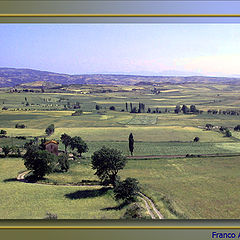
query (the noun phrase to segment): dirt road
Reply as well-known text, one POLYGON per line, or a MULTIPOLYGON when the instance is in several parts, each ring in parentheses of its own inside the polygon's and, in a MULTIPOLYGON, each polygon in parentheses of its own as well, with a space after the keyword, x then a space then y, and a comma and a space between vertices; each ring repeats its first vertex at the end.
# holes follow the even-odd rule
POLYGON ((163 215, 158 211, 154 204, 152 200, 142 193, 140 191, 139 194, 141 198, 145 203, 146 208, 152 219, 156 219, 156 217, 159 219, 164 219, 163 215))

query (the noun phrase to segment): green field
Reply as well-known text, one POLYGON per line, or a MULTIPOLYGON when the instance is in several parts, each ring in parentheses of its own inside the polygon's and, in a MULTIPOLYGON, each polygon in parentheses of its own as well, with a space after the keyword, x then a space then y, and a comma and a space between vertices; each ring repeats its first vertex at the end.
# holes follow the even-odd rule
MULTIPOLYGON (((18 146, 23 150, 24 143, 35 137, 60 140, 61 135, 65 133, 71 136, 79 136, 87 143, 89 150, 84 156, 71 166, 69 172, 62 174, 56 173, 46 176, 51 183, 75 183, 84 180, 96 180, 90 165, 90 157, 97 150, 103 146, 120 149, 124 155, 129 156, 128 137, 131 132, 134 137, 134 156, 140 160, 129 160, 127 166, 121 173, 122 177, 136 177, 139 181, 143 192, 153 200, 162 214, 167 218, 239 218, 239 212, 237 206, 239 204, 238 177, 239 168, 238 157, 230 157, 232 155, 240 154, 240 133, 233 130, 235 126, 240 124, 240 115, 223 114, 222 111, 240 111, 239 92, 240 86, 210 84, 185 84, 181 85, 164 85, 156 86, 160 91, 159 95, 153 93, 154 86, 115 86, 81 85, 68 87, 67 92, 63 89, 59 92, 47 90, 43 93, 23 92, 9 92, 9 89, 0 89, 0 128, 7 131, 7 138, 0 138, 0 151, 3 146, 18 146), (175 106, 185 104, 189 107, 193 103, 197 109, 202 110, 202 114, 191 113, 187 114, 179 113, 174 113, 175 106), (199 155, 212 154, 229 154, 229 157, 186 158, 177 159, 178 154, 183 157, 189 154, 199 155), (130 101, 133 106, 138 108, 140 102, 145 104, 145 113, 130 113, 130 101), (56 131, 50 136, 46 136, 45 128, 53 123, 56 131), (232 132, 232 137, 227 137, 219 129, 220 125, 226 127, 232 132), (79 104, 84 114, 78 116, 71 116, 75 111, 74 106, 79 104), (162 154, 161 159, 142 160, 148 156, 158 156, 162 154), (16 123, 27 125, 24 129, 15 128, 16 123), (205 124, 211 124, 215 127, 211 130, 205 129, 205 124), (208 109, 222 112, 217 114, 208 113, 208 109), (106 88, 113 91, 103 92, 97 90, 106 88), (193 142, 194 137, 200 137, 200 142, 193 142), (108 108, 112 106, 116 107, 114 112, 108 108), (147 108, 151 108, 151 113, 147 113, 147 108), (15 137, 27 137, 22 140, 15 137), (96 111, 96 104, 100 109, 96 111), (167 154, 170 158, 163 158, 167 154), (125 110, 128 102, 128 111, 125 110)), ((84 187, 49 186, 16 182, 14 179, 19 171, 23 171, 25 168, 20 158, 0 158, 0 198, 2 202, 0 213, 2 218, 12 219, 27 218, 43 218, 47 212, 56 213, 59 218, 76 219, 119 219, 124 213, 125 209, 118 211, 104 211, 100 209, 117 206, 111 191, 104 193, 97 187, 91 189, 84 187), (78 191, 81 197, 77 199, 71 199, 65 196, 78 191), (90 196, 85 198, 86 194, 90 196)), ((64 145, 60 142, 59 149, 64 150, 64 145)))
POLYGON ((118 211, 114 210, 110 211, 100 210, 105 208, 118 206, 113 197, 112 193, 101 190, 102 187, 80 187, 58 186, 53 186, 38 184, 29 184, 16 181, 16 177, 19 171, 23 171, 25 168, 21 159, 9 158, 6 159, 1 159, 0 164, 0 192, 1 206, 0 213, 1 219, 41 219, 45 217, 47 212, 57 214, 58 219, 116 219, 121 217, 124 213, 125 209, 118 211))
MULTIPOLYGON (((165 218, 214 219, 233 219, 238 218, 240 213, 238 209, 240 194, 238 186, 240 168, 239 161, 239 157, 224 157, 216 158, 197 158, 175 159, 147 160, 129 160, 125 169, 120 172, 122 178, 131 176, 137 178, 140 182, 141 190, 153 199, 156 205, 165 218)), ((95 219, 112 219, 119 218, 124 214, 125 208, 119 211, 113 209, 108 211, 100 210, 109 207, 115 207, 118 205, 114 200, 111 192, 101 192, 100 187, 79 187, 47 185, 16 182, 15 178, 17 174, 25 169, 21 160, 13 158, 1 159, 0 167, 1 181, 0 185, 1 208, 0 212, 3 219, 17 219, 21 218, 32 219, 41 219, 49 212, 57 214, 59 219, 73 219, 77 218, 84 219, 88 218, 95 219)), ((77 183, 83 180, 97 180, 89 161, 86 160, 81 163, 74 163, 68 173, 56 173, 48 175, 45 181, 60 184, 73 183, 77 183)))
POLYGON ((240 192, 238 184, 240 177, 240 168, 239 157, 225 157, 223 158, 196 158, 157 160, 143 160, 139 161, 133 160, 129 161, 126 169, 121 174, 122 177, 131 176, 138 178, 141 183, 145 193, 153 198, 161 212, 167 217, 171 217, 165 207, 172 209, 175 214, 180 218, 199 219, 239 219, 240 211, 239 207, 240 201, 240 192))

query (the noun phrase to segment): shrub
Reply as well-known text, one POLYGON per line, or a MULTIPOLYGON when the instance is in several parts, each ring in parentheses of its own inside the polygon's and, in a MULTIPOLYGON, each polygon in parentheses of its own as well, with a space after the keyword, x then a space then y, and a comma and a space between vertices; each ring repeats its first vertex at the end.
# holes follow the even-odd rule
POLYGON ((232 134, 229 129, 227 129, 225 135, 227 137, 231 137, 232 135, 232 134))
POLYGON ((122 218, 125 219, 142 219, 143 217, 142 213, 143 209, 138 205, 140 204, 135 203, 131 205, 126 209, 126 211, 123 216, 122 218))
POLYGON ((5 135, 7 134, 7 131, 5 130, 0 130, 0 134, 5 135))
POLYGON ((193 141, 196 142, 197 142, 201 139, 199 137, 195 137, 193 141))
POLYGON ((15 126, 15 128, 22 128, 22 129, 27 127, 23 124, 18 124, 18 122, 15 126))
POLYGON ((44 219, 49 220, 54 220, 58 218, 57 214, 52 214, 54 213, 47 212, 45 217, 44 218, 44 219))
POLYGON ((115 111, 115 109, 116 111, 115 106, 110 106, 109 109, 113 111, 115 111))
POLYGON ((60 169, 62 172, 67 172, 69 168, 68 155, 66 154, 62 154, 64 155, 61 155, 58 157, 58 161, 60 169))
POLYGON ((79 116, 83 114, 83 111, 79 109, 80 110, 76 110, 73 114, 72 112, 72 116, 79 116))
POLYGON ((48 126, 45 131, 48 136, 54 133, 55 129, 54 124, 52 124, 48 126))
POLYGON ((138 183, 137 179, 133 178, 128 178, 121 182, 119 182, 117 183, 114 189, 114 195, 116 200, 120 200, 121 199, 128 202, 136 201, 136 197, 139 191, 138 183))
POLYGON ((234 131, 240 131, 240 125, 238 125, 234 127, 234 131))

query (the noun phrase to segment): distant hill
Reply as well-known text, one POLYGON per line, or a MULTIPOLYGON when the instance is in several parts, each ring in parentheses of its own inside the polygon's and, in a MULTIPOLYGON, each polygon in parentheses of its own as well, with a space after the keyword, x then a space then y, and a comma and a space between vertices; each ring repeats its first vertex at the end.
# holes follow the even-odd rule
POLYGON ((209 84, 213 83, 236 84, 240 84, 240 78, 228 77, 219 77, 197 76, 189 76, 185 77, 181 76, 151 76, 129 75, 107 74, 90 74, 74 75, 57 73, 30 69, 3 68, 0 68, 0 87, 13 87, 19 85, 27 87, 54 87, 59 86, 58 84, 66 85, 77 84, 98 84, 121 85, 136 85, 143 84, 164 83, 173 84, 196 83, 202 83, 209 84))

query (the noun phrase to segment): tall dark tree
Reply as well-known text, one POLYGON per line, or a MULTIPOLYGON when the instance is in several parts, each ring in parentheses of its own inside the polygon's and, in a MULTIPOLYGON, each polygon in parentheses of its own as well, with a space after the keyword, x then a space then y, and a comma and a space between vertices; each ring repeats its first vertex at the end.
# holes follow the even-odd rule
POLYGON ((130 133, 129 138, 129 150, 131 153, 131 155, 133 155, 134 145, 134 140, 133 135, 134 134, 130 133))
POLYGON ((194 112, 193 113, 197 112, 197 109, 195 105, 191 105, 190 108, 190 112, 194 112))
POLYGON ((103 184, 111 184, 116 187, 117 175, 119 171, 119 170, 123 169, 126 164, 127 160, 125 156, 123 156, 121 151, 103 146, 100 150, 96 151, 91 157, 92 161, 92 169, 96 170, 95 174, 99 177, 103 184))
POLYGON ((131 111, 131 113, 138 113, 137 107, 133 107, 131 111))
POLYGON ((178 105, 177 105, 174 111, 177 115, 181 110, 181 107, 178 105))
POLYGON ((128 113, 128 103, 126 101, 126 110, 128 113))
POLYGON ((61 135, 61 140, 65 147, 65 151, 67 154, 67 147, 70 146, 71 142, 71 138, 72 139, 70 135, 69 137, 69 135, 65 133, 61 135))
POLYGON ((188 107, 185 105, 183 105, 181 110, 182 110, 184 114, 188 113, 189 111, 188 107))

